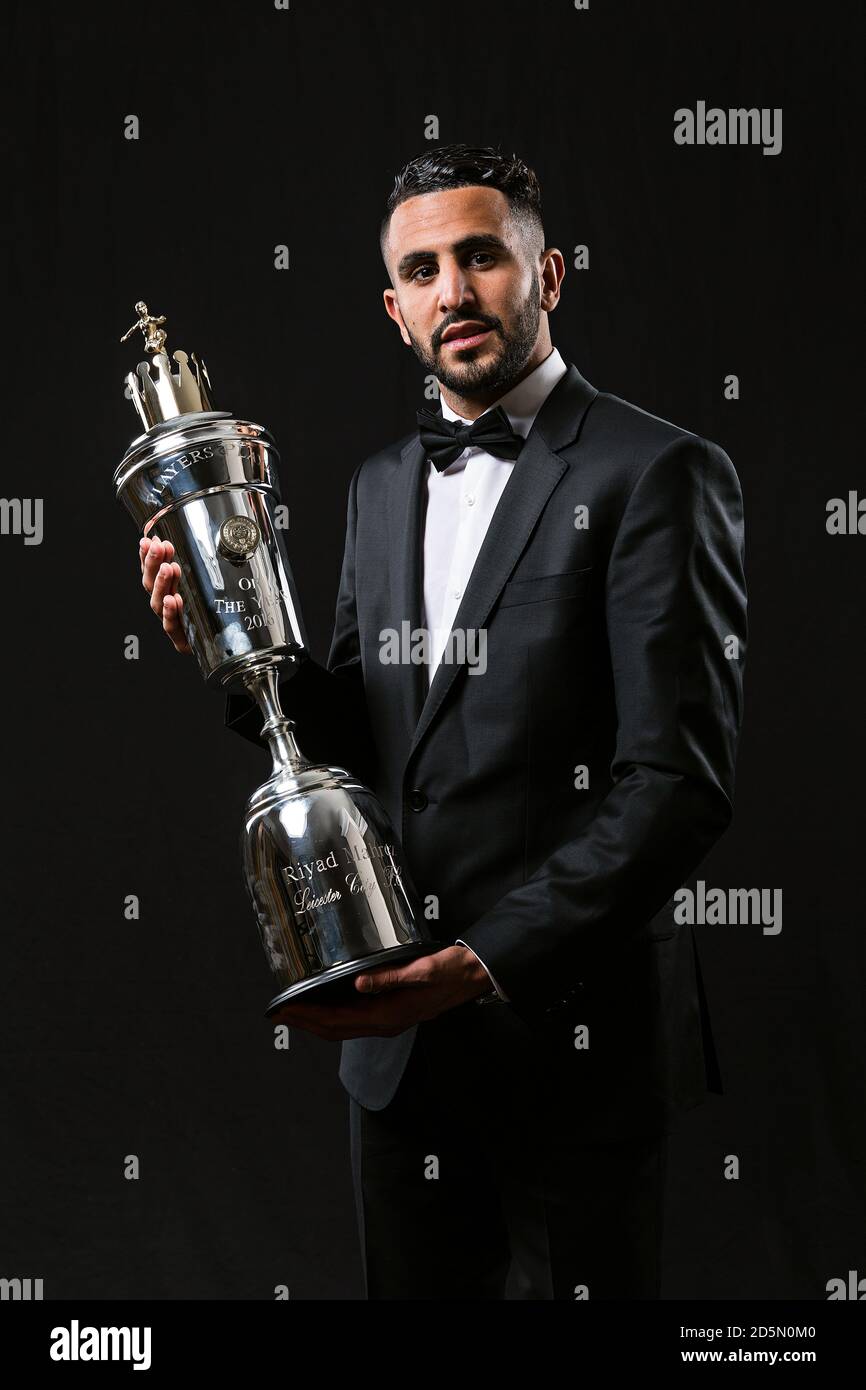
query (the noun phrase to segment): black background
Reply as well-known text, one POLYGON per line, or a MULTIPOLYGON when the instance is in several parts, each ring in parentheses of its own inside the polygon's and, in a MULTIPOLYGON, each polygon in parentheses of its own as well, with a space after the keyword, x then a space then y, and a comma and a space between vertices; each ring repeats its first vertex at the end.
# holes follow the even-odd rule
POLYGON ((560 246, 568 264, 552 340, 592 383, 721 444, 737 467, 746 500, 750 633, 735 823, 699 872, 709 885, 783 889, 783 928, 699 926, 699 944, 727 1093, 689 1115, 672 1146, 664 1297, 825 1299, 828 1278, 866 1271, 862 862, 863 537, 826 534, 826 501, 865 486, 862 456, 862 25, 859 6, 592 0, 588 13, 563 0, 485 6, 293 2, 288 14, 260 2, 96 7, 9 5, 4 12, 3 200, 6 265, 2 496, 44 498, 43 544, 0 535, 5 650, 2 1019, 3 1168, 0 1177, 0 1276, 45 1279, 45 1298, 271 1298, 278 1283, 298 1299, 362 1297, 348 1158, 347 1098, 336 1077, 338 1048, 295 1030, 289 1052, 277 1052, 263 1012, 271 983, 240 873, 237 842, 244 799, 269 770, 269 758, 223 728, 223 702, 165 639, 141 589, 135 531, 113 496, 112 473, 140 425, 121 387, 141 351, 118 343, 140 298, 168 318, 169 344, 205 355, 217 407, 265 423, 279 442, 291 557, 316 658, 327 656, 342 551, 348 481, 361 459, 412 428, 424 372, 384 313, 377 227, 397 169, 425 147, 424 118, 439 116, 439 137, 518 150, 542 180, 547 244, 560 246), (783 107, 783 149, 675 146, 673 111, 696 105, 783 107), (589 244, 590 271, 573 269, 573 246, 589 244), (125 921, 122 900, 140 894, 141 920, 125 921), (290 246, 291 270, 274 270, 274 246, 290 246), (727 1154, 740 1156, 740 1181, 722 1179, 727 1154), (739 375, 741 400, 723 399, 726 374, 739 375), (141 636, 141 660, 123 659, 128 634, 141 636), (126 1154, 141 1159, 140 1181, 123 1179, 126 1154), (124 139, 126 114, 140 116, 140 140, 124 139))

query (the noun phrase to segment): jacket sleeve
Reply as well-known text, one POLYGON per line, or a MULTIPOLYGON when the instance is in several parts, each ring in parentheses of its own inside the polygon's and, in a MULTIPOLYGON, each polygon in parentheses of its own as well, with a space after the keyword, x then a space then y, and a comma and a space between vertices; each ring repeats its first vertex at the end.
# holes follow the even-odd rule
MULTIPOLYGON (((355 556, 357 521, 357 481, 361 465, 352 477, 349 490, 345 547, 332 641, 326 667, 304 654, 298 666, 278 682, 284 713, 296 723, 295 733, 301 750, 310 761, 342 765, 367 783, 375 779, 376 757, 367 714, 360 649, 355 590, 355 556)), ((242 690, 227 695, 224 725, 254 742, 260 741, 263 720, 257 705, 242 690)))
POLYGON ((503 987, 516 1011, 533 1020, 567 1004, 584 971, 607 959, 657 913, 694 870, 729 823, 732 813, 736 748, 742 713, 742 678, 747 631, 741 486, 729 458, 719 446, 689 434, 670 443, 641 473, 628 498, 611 549, 604 601, 618 725, 611 774, 613 784, 587 828, 554 851, 524 884, 508 892, 462 935, 503 987))

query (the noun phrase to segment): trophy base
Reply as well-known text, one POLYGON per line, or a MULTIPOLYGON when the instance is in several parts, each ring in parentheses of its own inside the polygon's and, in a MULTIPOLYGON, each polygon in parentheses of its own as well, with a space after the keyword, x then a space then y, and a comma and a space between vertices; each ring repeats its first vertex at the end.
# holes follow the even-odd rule
POLYGON ((353 984, 354 976, 382 965, 402 963, 425 954, 435 953, 447 946, 447 942, 438 941, 427 943, 415 942, 378 951, 360 960, 355 960, 334 966, 309 979, 300 981, 273 998, 265 1010, 266 1018, 292 1000, 304 996, 306 1002, 322 1005, 351 1003, 359 995, 353 984))

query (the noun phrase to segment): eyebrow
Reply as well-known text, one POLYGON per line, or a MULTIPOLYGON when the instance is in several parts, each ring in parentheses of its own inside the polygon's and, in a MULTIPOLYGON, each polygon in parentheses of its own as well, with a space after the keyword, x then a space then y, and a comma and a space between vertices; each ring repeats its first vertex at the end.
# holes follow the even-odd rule
MULTIPOLYGON (((489 233, 476 233, 467 236, 452 244, 450 248, 457 255, 466 250, 487 248, 508 251, 508 247, 499 236, 489 233)), ((438 253, 432 250, 415 250, 405 254, 398 263, 397 273, 403 279, 419 264, 425 261, 437 259, 438 253)))

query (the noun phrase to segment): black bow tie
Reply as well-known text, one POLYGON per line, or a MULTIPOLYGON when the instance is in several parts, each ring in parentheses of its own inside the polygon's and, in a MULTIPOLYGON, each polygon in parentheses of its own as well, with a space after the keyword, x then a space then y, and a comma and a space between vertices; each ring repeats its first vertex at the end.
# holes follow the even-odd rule
POLYGON ((459 420, 449 421, 441 414, 421 409, 416 412, 421 443, 432 462, 440 472, 461 455, 465 448, 474 446, 501 458, 516 459, 525 442, 523 437, 514 431, 506 412, 500 405, 479 416, 470 426, 459 420))

